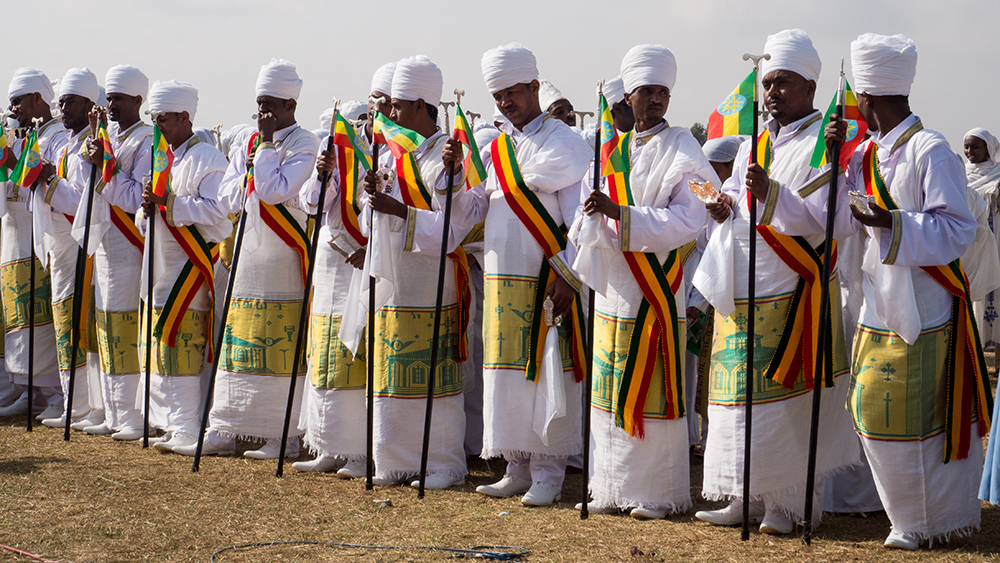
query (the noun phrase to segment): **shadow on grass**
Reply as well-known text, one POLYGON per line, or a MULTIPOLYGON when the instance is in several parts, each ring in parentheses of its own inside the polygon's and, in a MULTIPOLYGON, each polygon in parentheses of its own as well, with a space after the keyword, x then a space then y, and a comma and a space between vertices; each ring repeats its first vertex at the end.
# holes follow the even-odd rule
POLYGON ((25 457, 17 459, 0 461, 0 474, 5 475, 25 475, 35 472, 45 465, 53 463, 62 463, 70 461, 68 458, 47 457, 25 457))

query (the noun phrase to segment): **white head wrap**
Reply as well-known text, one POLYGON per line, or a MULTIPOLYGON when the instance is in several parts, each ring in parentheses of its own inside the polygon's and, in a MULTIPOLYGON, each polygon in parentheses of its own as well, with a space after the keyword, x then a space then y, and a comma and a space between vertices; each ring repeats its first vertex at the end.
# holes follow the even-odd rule
POLYGON ((141 97, 145 100, 148 94, 149 82, 147 77, 139 68, 129 65, 119 65, 113 67, 106 72, 105 85, 107 92, 141 97))
POLYGON ((702 147, 708 161, 712 162, 729 163, 735 160, 738 150, 745 138, 737 135, 708 139, 702 147))
POLYGON ((440 103, 443 89, 443 76, 441 70, 423 54, 412 57, 406 58, 397 62, 392 81, 391 95, 393 99, 408 101, 424 100, 425 103, 436 106, 440 103))
POLYGON ((240 124, 235 126, 221 134, 220 141, 220 149, 226 156, 231 158, 231 154, 234 149, 239 148, 246 149, 245 145, 253 133, 257 132, 257 125, 240 124))
POLYGON ((221 148, 213 131, 209 129, 200 127, 193 128, 193 132, 201 141, 209 144, 217 148, 221 148))
POLYGON ((770 60, 760 60, 760 76, 762 77, 773 71, 786 70, 796 73, 809 81, 818 81, 821 70, 821 63, 820 58, 808 35, 802 29, 789 29, 767 37, 763 51, 771 56, 770 60))
POLYGON ((256 96, 270 96, 281 100, 298 99, 302 86, 302 81, 299 77, 294 64, 284 59, 273 59, 267 64, 262 66, 256 82, 256 96))
POLYGON ((344 103, 341 107, 340 112, 347 120, 356 120, 361 118, 361 116, 365 115, 367 111, 367 103, 355 100, 351 100, 344 103))
POLYGON ((499 46, 484 53, 481 64, 484 81, 491 94, 518 84, 526 84, 538 79, 538 72, 536 58, 531 51, 519 43, 515 42, 507 45, 499 46))
POLYGON ((903 95, 908 97, 915 76, 917 60, 917 52, 914 42, 902 35, 887 36, 868 33, 860 36, 851 43, 851 62, 855 91, 876 96, 903 95))
POLYGON ((45 102, 49 104, 53 102, 55 95, 52 82, 48 78, 42 71, 36 68, 25 67, 17 69, 9 86, 8 95, 8 101, 27 94, 35 93, 39 93, 45 102))
POLYGON ((632 48, 623 58, 620 69, 625 93, 633 93, 637 87, 647 85, 657 85, 666 86, 672 93, 676 80, 677 67, 675 57, 671 51, 660 45, 639 45, 632 48))
POLYGON ((483 119, 479 119, 474 126, 473 133, 474 139, 478 148, 482 151, 485 147, 500 135, 500 130, 483 119))
POLYGON ((149 93, 149 113, 153 114, 164 113, 176 113, 187 112, 192 123, 197 110, 198 100, 198 91, 189 83, 173 80, 168 81, 157 81, 153 83, 149 93))
POLYGON ((997 196, 997 181, 1000 177, 1000 141, 985 129, 981 128, 974 128, 967 133, 963 139, 971 136, 981 139, 986 143, 988 154, 988 159, 982 163, 973 164, 969 162, 965 164, 969 188, 975 189, 979 195, 988 202, 994 202, 997 196))
POLYGON ((1000 142, 997 138, 984 128, 973 128, 964 135, 963 140, 968 137, 975 137, 984 141, 987 147, 989 161, 1000 161, 1000 142))
POLYGON ((609 105, 612 106, 616 103, 620 103, 624 101, 625 88, 621 75, 619 75, 604 84, 603 91, 609 105))
POLYGON ((375 72, 372 78, 370 92, 380 92, 387 95, 391 95, 393 77, 397 62, 391 62, 383 65, 375 72))
POLYGON ((540 81, 539 98, 540 106, 543 111, 549 108, 555 102, 566 98, 552 83, 546 80, 540 81))
POLYGON ((97 102, 101 96, 101 89, 97 81, 95 74, 88 68, 85 67, 81 69, 74 68, 69 70, 60 81, 59 88, 59 97, 67 95, 78 95, 92 102, 97 102))
POLYGON ((334 108, 328 108, 321 114, 319 122, 320 128, 316 131, 324 131, 328 134, 330 129, 333 122, 334 114, 334 108))

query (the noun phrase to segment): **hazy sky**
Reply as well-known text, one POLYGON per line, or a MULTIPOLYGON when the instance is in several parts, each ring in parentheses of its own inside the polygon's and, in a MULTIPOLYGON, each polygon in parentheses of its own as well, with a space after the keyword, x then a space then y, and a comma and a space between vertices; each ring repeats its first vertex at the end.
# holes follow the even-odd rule
POLYGON ((844 56, 850 81, 849 43, 862 32, 903 33, 915 41, 920 56, 910 105, 927 127, 941 131, 959 152, 964 132, 979 125, 1000 134, 1000 117, 991 107, 1000 89, 996 33, 1000 25, 1000 2, 988 0, 831 1, 662 0, 606 1, 579 0, 423 1, 387 0, 379 3, 320 0, 259 1, 255 0, 114 0, 21 2, 5 11, 7 26, 0 75, 6 81, 18 66, 38 66, 54 80, 71 67, 91 67, 101 82, 109 66, 134 63, 153 80, 177 79, 191 82, 199 89, 200 102, 195 124, 207 127, 245 123, 255 111, 254 85, 260 66, 276 56, 294 61, 304 82, 297 115, 301 125, 317 129, 319 116, 335 96, 344 100, 365 98, 372 73, 383 63, 416 54, 426 54, 443 69, 447 101, 456 87, 467 91, 465 109, 489 115, 494 109, 481 77, 480 60, 484 50, 516 40, 535 51, 541 76, 553 82, 580 110, 594 111, 596 81, 617 76, 622 56, 637 43, 659 43, 671 49, 678 59, 678 78, 666 117, 675 126, 702 122, 752 68, 740 58, 744 52, 760 53, 767 35, 794 26, 808 31, 824 63, 815 106, 825 110, 836 86, 840 59, 844 56))

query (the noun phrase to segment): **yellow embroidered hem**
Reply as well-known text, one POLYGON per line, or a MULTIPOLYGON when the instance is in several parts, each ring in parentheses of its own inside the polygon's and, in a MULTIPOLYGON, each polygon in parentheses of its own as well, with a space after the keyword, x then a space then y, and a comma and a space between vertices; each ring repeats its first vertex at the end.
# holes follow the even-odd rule
MULTIPOLYGON (((0 269, 0 292, 4 306, 4 322, 6 330, 15 330, 29 327, 30 287, 30 258, 4 263, 0 269)), ((34 315, 35 327, 54 322, 51 307, 51 282, 49 274, 36 259, 35 263, 36 269, 34 315)))
MULTIPOLYGON (((400 307, 386 306, 379 310, 376 316, 376 347, 374 391, 376 396, 383 397, 408 398, 426 397, 435 312, 434 307, 400 307)), ((434 396, 441 397, 459 394, 462 390, 461 366, 457 360, 459 331, 458 306, 454 304, 443 308, 440 330, 440 346, 437 359, 434 396)))
MULTIPOLYGON (((206 324, 210 317, 208 311, 198 311, 189 308, 182 319, 178 331, 176 345, 171 347, 166 344, 165 339, 154 339, 152 354, 153 360, 152 373, 163 376, 199 376, 204 369, 208 328, 206 324)), ((146 328, 145 329, 146 315, 142 315, 140 320, 139 357, 140 372, 145 370, 146 328)), ((154 307, 154 327, 163 311, 163 307, 154 307)))
POLYGON ((257 299, 241 299, 233 298, 230 303, 227 322, 220 352, 219 368, 226 371, 254 375, 291 376, 301 305, 301 301, 268 301, 257 299))
MULTIPOLYGON (((526 371, 530 344, 529 337, 530 329, 534 314, 533 307, 537 277, 515 275, 487 274, 484 279, 484 307, 483 311, 484 335, 489 335, 489 340, 484 339, 484 369, 506 369, 526 371)), ((573 361, 569 344, 568 320, 559 328, 560 348, 564 370, 573 370, 573 361)))
POLYGON ((101 369, 105 374, 112 375, 136 374, 140 372, 139 357, 139 326, 140 316, 138 311, 118 312, 109 312, 97 310, 94 316, 96 320, 96 335, 100 355, 101 369))
POLYGON ((355 358, 350 350, 339 340, 338 334, 341 323, 341 316, 319 315, 311 315, 309 332, 310 342, 310 379, 313 386, 320 389, 335 390, 366 389, 366 355, 367 351, 366 336, 362 336, 358 349, 358 354, 355 358))

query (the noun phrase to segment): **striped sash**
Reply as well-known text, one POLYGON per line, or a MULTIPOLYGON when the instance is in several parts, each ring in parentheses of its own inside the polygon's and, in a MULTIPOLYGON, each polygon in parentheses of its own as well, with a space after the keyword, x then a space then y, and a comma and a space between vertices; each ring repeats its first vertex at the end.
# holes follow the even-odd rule
POLYGON ((110 205, 110 214, 112 223, 132 245, 136 247, 140 252, 144 252, 145 238, 141 234, 135 224, 135 215, 127 212, 116 206, 110 205))
MULTIPOLYGON (((542 313, 546 290, 555 280, 557 275, 551 268, 548 260, 566 248, 566 237, 539 199, 526 185, 520 171, 512 141, 507 134, 502 134, 492 142, 491 155, 493 166, 506 201, 521 222, 540 246, 546 258, 541 263, 533 306, 534 314, 530 325, 526 378, 534 382, 539 371, 548 330, 542 326, 543 318, 542 313)), ((582 325, 583 315, 581 298, 577 292, 571 312, 571 325, 570 336, 576 381, 583 381, 586 366, 582 325)))
POLYGON ((342 222, 345 229, 358 244, 364 247, 367 243, 367 238, 362 234, 360 226, 360 216, 361 210, 357 200, 358 194, 358 181, 357 170, 358 162, 354 149, 337 145, 341 189, 340 198, 340 207, 342 222))
MULTIPOLYGON (((942 286, 952 297, 951 329, 948 338, 947 360, 945 365, 946 389, 945 431, 946 439, 943 461, 967 458, 971 441, 971 422, 976 415, 982 423, 978 426, 980 438, 989 430, 993 406, 993 399, 988 377, 988 373, 973 310, 973 305, 969 290, 969 282, 959 258, 947 264, 940 266, 922 266, 923 270, 942 286)), ((873 196, 879 205, 891 211, 898 209, 880 172, 876 145, 871 142, 864 155, 862 169, 867 194, 873 196)), ((923 127, 918 121, 916 126, 907 132, 911 135, 923 127)), ((898 145, 907 142, 907 137, 898 145)))

